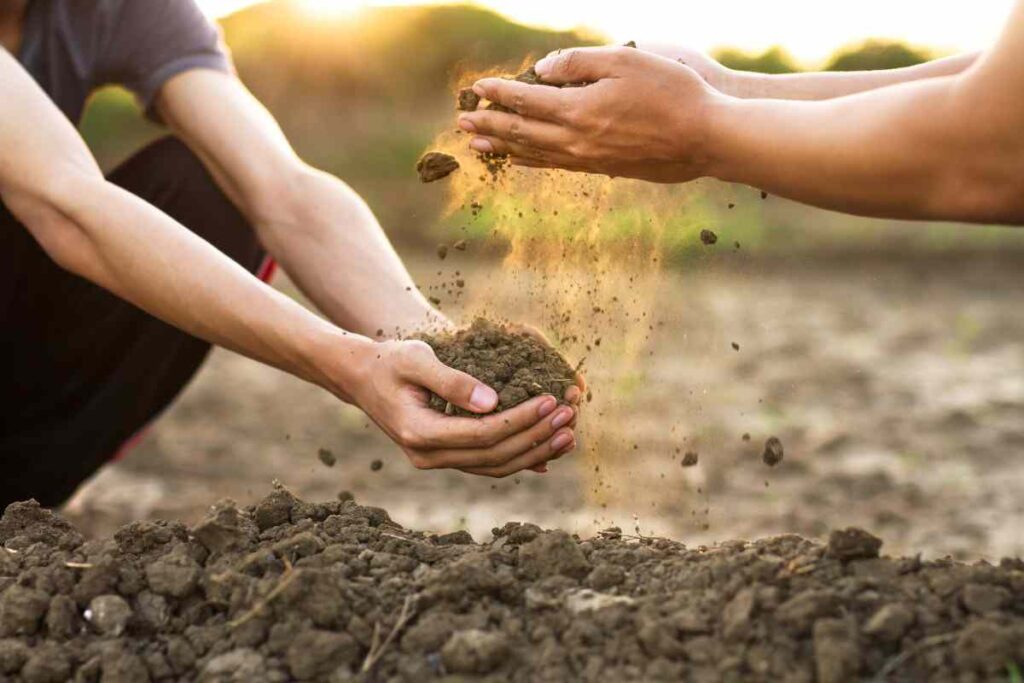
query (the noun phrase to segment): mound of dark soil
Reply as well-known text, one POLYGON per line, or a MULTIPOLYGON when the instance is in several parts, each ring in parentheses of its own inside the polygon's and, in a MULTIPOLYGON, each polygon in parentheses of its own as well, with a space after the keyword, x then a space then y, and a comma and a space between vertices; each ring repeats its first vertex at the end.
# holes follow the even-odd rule
POLYGON ((401 528, 382 510, 344 501, 309 505, 279 486, 256 506, 243 509, 222 501, 193 529, 171 522, 136 522, 107 539, 85 541, 68 523, 31 502, 9 505, 0 523, 0 677, 4 681, 426 681, 456 675, 446 680, 541 681, 847 681, 876 676, 885 680, 1005 680, 1012 662, 1024 659, 1024 562, 1010 559, 999 565, 878 558, 879 541, 860 529, 835 533, 828 547, 794 536, 692 549, 665 539, 625 537, 615 528, 587 540, 525 524, 508 523, 481 545, 464 532, 435 536, 401 528))
MULTIPOLYGON (((479 317, 469 327, 453 334, 423 335, 418 337, 431 346, 442 363, 471 375, 496 390, 500 399, 495 412, 511 408, 535 396, 549 394, 561 399, 567 389, 575 380, 576 372, 559 353, 527 333, 517 331, 479 317)), ((473 415, 450 404, 441 397, 433 395, 430 404, 434 409, 451 414, 473 415)))

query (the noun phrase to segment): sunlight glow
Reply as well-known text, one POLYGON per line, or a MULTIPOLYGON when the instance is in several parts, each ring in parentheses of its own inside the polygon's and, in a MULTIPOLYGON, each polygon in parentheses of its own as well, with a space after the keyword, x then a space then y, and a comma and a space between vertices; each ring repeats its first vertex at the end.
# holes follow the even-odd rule
MULTIPOLYGON (((588 0, 488 0, 472 3, 495 10, 518 22, 559 29, 586 28, 604 35, 617 42, 628 40, 684 43, 704 49, 730 45, 752 51, 780 44, 801 60, 813 64, 828 57, 836 48, 871 37, 892 38, 949 52, 982 49, 994 42, 1014 0, 988 0, 966 4, 949 0, 861 0, 855 3, 813 2, 806 0, 715 0, 711 2, 666 2, 662 0, 633 0, 628 3, 592 2, 588 0)), ((291 0, 317 17, 327 18, 350 15, 363 6, 431 3, 427 0, 291 0)), ((211 16, 223 16, 246 5, 254 4, 254 0, 197 0, 211 16)))
POLYGON ((316 17, 328 19, 349 16, 355 13, 360 9, 368 4, 361 0, 292 0, 297 6, 305 12, 316 17))

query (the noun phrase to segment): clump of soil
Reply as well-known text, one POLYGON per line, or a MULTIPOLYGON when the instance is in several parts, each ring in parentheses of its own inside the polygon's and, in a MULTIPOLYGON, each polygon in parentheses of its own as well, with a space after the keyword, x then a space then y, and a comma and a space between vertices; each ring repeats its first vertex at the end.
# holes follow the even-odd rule
POLYGON ((712 230, 706 229, 702 229, 700 232, 700 239, 703 244, 708 245, 713 245, 717 243, 718 239, 717 235, 712 230))
POLYGON ((337 461, 337 458, 331 450, 324 448, 320 448, 318 451, 318 458, 321 462, 323 464, 328 467, 334 467, 337 461))
POLYGON ((279 486, 257 505, 243 508, 224 500, 194 527, 164 521, 131 523, 109 538, 86 541, 66 521, 31 502, 9 505, 0 523, 0 676, 8 681, 416 681, 477 679, 519 681, 687 680, 702 681, 1004 680, 1024 655, 1024 561, 1004 560, 999 566, 878 556, 878 542, 849 555, 845 541, 830 540, 827 546, 792 535, 694 548, 667 539, 628 537, 613 527, 588 540, 514 521, 495 529, 490 540, 479 545, 465 532, 437 536, 401 528, 384 511, 345 500, 310 505, 279 486))
POLYGON ((766 441, 762 457, 763 462, 770 467, 774 467, 782 461, 784 456, 784 450, 781 442, 777 437, 771 436, 766 441))
MULTIPOLYGON (((549 394, 561 399, 568 387, 575 382, 576 371, 558 352, 527 333, 478 317, 470 327, 451 334, 423 335, 419 337, 432 347, 439 360, 448 366, 467 373, 491 387, 498 393, 499 400, 495 413, 511 408, 536 396, 549 394)), ((436 410, 450 414, 475 415, 449 403, 438 395, 431 395, 430 406, 436 410)))
POLYGON ((481 98, 470 88, 463 88, 458 92, 457 99, 457 109, 461 111, 466 111, 471 112, 476 110, 479 104, 481 98))
POLYGON ((418 162, 416 168, 421 182, 428 183, 436 181, 444 178, 460 168, 459 162, 452 156, 444 153, 436 152, 427 152, 418 162))
POLYGON ((684 455, 680 465, 683 467, 692 467, 697 465, 699 461, 699 454, 694 451, 687 451, 684 455))

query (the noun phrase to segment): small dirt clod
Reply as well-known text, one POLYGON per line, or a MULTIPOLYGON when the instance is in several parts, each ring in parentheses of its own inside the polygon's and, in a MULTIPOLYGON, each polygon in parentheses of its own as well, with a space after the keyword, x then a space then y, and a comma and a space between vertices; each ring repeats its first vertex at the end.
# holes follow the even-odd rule
POLYGON ((717 235, 712 231, 708 229, 702 229, 700 233, 700 239, 702 243, 709 246, 717 243, 718 239, 717 235))
POLYGON ((416 169, 419 175, 421 182, 428 183, 443 179, 455 171, 460 168, 460 164, 453 156, 438 152, 428 152, 421 158, 417 164, 416 169))
POLYGON ((682 467, 692 467, 697 465, 699 460, 699 454, 693 451, 689 451, 685 453, 681 462, 682 467))
POLYGON ((474 111, 478 108, 481 97, 470 88, 463 88, 459 90, 457 98, 457 110, 470 112, 474 111))
POLYGON ((334 467, 337 461, 336 457, 330 449, 320 448, 318 451, 318 458, 321 463, 328 467, 334 467))
POLYGON ((763 462, 767 465, 773 467, 777 465, 783 460, 784 454, 783 446, 780 440, 776 437, 772 436, 767 439, 762 456, 763 462))

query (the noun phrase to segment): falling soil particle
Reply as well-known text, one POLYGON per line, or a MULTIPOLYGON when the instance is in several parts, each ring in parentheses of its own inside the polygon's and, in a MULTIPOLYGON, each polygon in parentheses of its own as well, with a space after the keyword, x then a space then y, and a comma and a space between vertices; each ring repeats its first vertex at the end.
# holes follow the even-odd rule
POLYGON ((457 98, 457 106, 458 110, 470 112, 476 111, 481 98, 470 88, 464 88, 459 91, 457 98))
POLYGON ((436 152, 428 152, 421 158, 417 164, 416 169, 419 175, 421 182, 428 183, 436 181, 446 177, 459 168, 461 164, 452 156, 447 154, 436 152))
POLYGON ((375 472, 380 471, 383 467, 383 463, 381 459, 376 459, 371 462, 370 467, 371 471, 375 472))
POLYGON ((730 344, 734 351, 739 351, 740 349, 739 343, 733 342, 730 344))
POLYGON ((708 245, 713 245, 717 243, 718 239, 717 235, 712 231, 708 229, 702 229, 700 233, 700 239, 703 244, 708 245))
POLYGON ((437 248, 436 252, 439 259, 442 260, 446 259, 449 249, 446 244, 440 244, 437 248))
POLYGON ((761 191, 760 195, 762 200, 764 200, 768 198, 768 193, 764 191, 761 191))
POLYGON ((748 443, 751 439, 751 437, 749 433, 744 433, 742 436, 742 440, 748 443))
POLYGON ((697 465, 699 460, 699 456, 697 452, 689 451, 685 453, 683 458, 681 462, 682 467, 692 467, 697 465))
POLYGON ((782 461, 784 456, 784 450, 781 441, 776 437, 773 436, 767 439, 762 456, 763 462, 769 466, 774 467, 782 461))
POLYGON ((337 461, 336 457, 330 449, 320 448, 318 451, 318 458, 326 467, 334 467, 337 461))
MULTIPOLYGON (((491 387, 498 393, 499 400, 495 412, 506 410, 536 396, 548 394, 561 398, 569 386, 575 382, 576 373, 572 367, 558 352, 527 333, 518 331, 501 324, 478 318, 467 328, 452 334, 418 336, 433 348, 440 361, 448 366, 467 373, 491 387)), ((430 400, 431 407, 438 411, 461 415, 474 415, 433 394, 430 400)))
POLYGON ((468 244, 465 239, 461 239, 454 242, 452 246, 455 250, 460 251, 466 251, 468 244))
POLYGON ((352 500, 307 504, 280 486, 261 502, 246 509, 224 500, 194 527, 166 521, 134 522, 109 537, 88 542, 63 519, 31 502, 9 505, 0 525, 0 679, 14 681, 220 681, 359 680, 372 681, 485 680, 522 682, 540 680, 693 681, 1007 680, 1008 662, 1018 661, 1024 640, 1024 562, 1008 559, 999 564, 879 557, 838 558, 832 548, 792 535, 692 549, 665 538, 628 538, 615 528, 586 540, 514 521, 495 529, 489 542, 478 544, 464 534, 435 536, 401 527, 383 509, 360 506, 352 500), (985 600, 983 617, 958 607, 967 586, 998 588, 999 600, 985 600))

